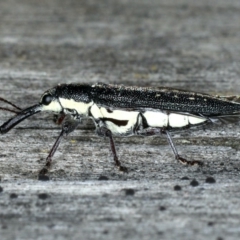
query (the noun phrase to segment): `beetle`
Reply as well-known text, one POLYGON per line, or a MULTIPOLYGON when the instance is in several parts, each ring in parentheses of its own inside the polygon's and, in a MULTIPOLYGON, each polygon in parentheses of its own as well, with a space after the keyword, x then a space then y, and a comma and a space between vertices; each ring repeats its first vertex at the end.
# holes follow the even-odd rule
POLYGON ((174 144, 170 134, 172 130, 188 128, 194 126, 238 116, 240 112, 240 105, 236 100, 235 96, 226 97, 214 96, 207 94, 175 89, 164 87, 155 88, 128 86, 99 83, 94 84, 60 84, 44 92, 41 97, 40 102, 23 110, 12 103, 2 98, 0 100, 9 104, 18 110, 13 110, 1 107, 0 109, 14 112, 16 115, 4 123, 0 127, 0 133, 5 134, 15 126, 27 118, 37 113, 45 111, 54 112, 57 116, 57 120, 62 126, 62 130, 50 151, 46 160, 46 164, 39 174, 46 174, 51 165, 53 156, 57 149, 62 138, 75 130, 84 118, 91 118, 95 124, 97 136, 109 138, 111 150, 115 164, 122 172, 128 170, 122 165, 117 156, 113 136, 118 136, 123 137, 135 135, 146 136, 160 135, 162 134, 166 135, 168 141, 177 160, 184 164, 192 165, 197 164, 201 166, 202 162, 193 160, 188 160, 180 156, 174 144))

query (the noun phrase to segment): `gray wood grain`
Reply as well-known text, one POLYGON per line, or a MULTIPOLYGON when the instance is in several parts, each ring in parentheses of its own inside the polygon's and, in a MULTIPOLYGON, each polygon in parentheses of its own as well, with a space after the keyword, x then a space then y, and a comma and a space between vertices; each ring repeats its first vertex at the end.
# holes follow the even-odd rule
MULTIPOLYGON (((113 166, 107 140, 98 138, 94 133, 93 124, 87 122, 62 142, 54 158, 54 165, 49 175, 50 181, 37 181, 38 172, 44 164, 45 159, 60 130, 53 122, 51 114, 38 114, 23 122, 7 134, 0 136, 0 231, 1 239, 219 239, 240 239, 240 188, 239 184, 240 158, 239 123, 220 126, 211 126, 190 131, 178 132, 174 134, 174 139, 181 154, 190 158, 204 161, 204 167, 186 167, 176 162, 165 138, 156 137, 144 138, 115 138, 120 161, 129 169, 129 173, 121 173, 113 166), (206 179, 211 176, 217 181, 213 184, 207 183, 206 179), (191 186, 193 178, 198 182, 198 186, 191 186), (100 181, 104 177, 109 180, 100 181)), ((12 0, 0 2, 0 95, 24 108, 38 102, 43 92, 59 83, 82 82, 94 83, 99 82, 146 86, 166 86, 216 94, 238 94, 240 90, 240 37, 240 2, 236 0, 230 1, 216 0, 212 1, 168 0, 133 1, 115 0, 71 1, 53 0, 49 1, 12 0)), ((0 125, 13 114, 0 111, 0 125)))

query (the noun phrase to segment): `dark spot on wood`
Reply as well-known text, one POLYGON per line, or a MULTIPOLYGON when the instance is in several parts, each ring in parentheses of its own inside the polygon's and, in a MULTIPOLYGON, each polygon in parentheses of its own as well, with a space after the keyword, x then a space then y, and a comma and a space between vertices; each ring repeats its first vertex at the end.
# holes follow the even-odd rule
POLYGON ((126 126, 128 124, 128 120, 119 120, 112 118, 104 118, 101 120, 105 121, 109 121, 120 127, 122 126, 126 126))
POLYGON ((208 226, 212 226, 216 223, 212 222, 208 222, 207 226, 208 224, 208 226))
POLYGON ((103 234, 108 234, 109 232, 106 228, 103 232, 103 234))
POLYGON ((122 189, 125 193, 126 196, 133 196, 135 194, 135 190, 130 188, 125 188, 127 189, 122 189))
POLYGON ((109 197, 109 194, 105 193, 101 195, 103 196, 101 197, 105 198, 109 197))
POLYGON ((0 185, 0 193, 3 192, 3 189, 0 185))
POLYGON ((6 224, 2 224, 2 229, 8 229, 8 226, 6 224))
POLYGON ((39 195, 38 193, 38 198, 44 200, 48 198, 49 197, 48 194, 44 193, 40 193, 39 195))
POLYGON ((55 224, 52 223, 46 226, 50 229, 51 229, 55 227, 55 224))
POLYGON ((181 191, 182 187, 181 189, 181 186, 177 185, 175 187, 174 185, 174 190, 177 191, 181 191))
POLYGON ((190 179, 186 176, 185 176, 180 179, 182 180, 188 180, 190 179))
POLYGON ((159 209, 161 211, 165 211, 166 209, 166 207, 164 206, 160 206, 159 209))
POLYGON ((45 175, 39 175, 38 178, 39 181, 49 181, 50 180, 49 176, 45 175))
POLYGON ((11 193, 10 196, 11 199, 14 199, 18 197, 19 196, 15 193, 11 193))
POLYGON ((97 179, 100 180, 104 180, 105 181, 110 179, 106 176, 101 176, 97 179))
POLYGON ((212 184, 217 182, 216 181, 213 177, 207 177, 205 182, 208 183, 212 184))
POLYGON ((199 185, 198 181, 195 179, 193 179, 190 183, 191 186, 195 187, 199 185))

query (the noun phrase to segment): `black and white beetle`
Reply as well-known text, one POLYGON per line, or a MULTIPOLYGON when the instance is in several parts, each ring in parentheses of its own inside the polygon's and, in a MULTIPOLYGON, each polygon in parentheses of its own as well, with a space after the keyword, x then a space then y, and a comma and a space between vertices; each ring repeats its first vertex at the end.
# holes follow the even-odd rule
POLYGON ((239 115, 240 113, 240 104, 234 101, 234 97, 216 97, 206 94, 168 88, 125 87, 127 86, 98 83, 96 84, 60 84, 44 93, 41 98, 40 103, 23 110, 5 99, 0 99, 18 109, 17 111, 2 107, 0 109, 18 113, 13 117, 0 126, 0 133, 5 134, 20 122, 34 114, 43 111, 50 111, 58 114, 58 120, 62 125, 62 130, 51 150, 46 160, 46 166, 41 170, 40 174, 45 174, 50 166, 52 158, 59 145, 61 138, 75 130, 83 118, 91 118, 95 124, 97 135, 109 138, 111 149, 116 166, 122 171, 126 171, 126 168, 122 166, 117 156, 114 143, 113 136, 128 136, 135 135, 148 136, 165 134, 172 149, 176 159, 182 163, 191 165, 196 164, 202 164, 198 161, 189 161, 179 155, 174 145, 170 135, 171 130, 194 126, 213 121, 239 115))

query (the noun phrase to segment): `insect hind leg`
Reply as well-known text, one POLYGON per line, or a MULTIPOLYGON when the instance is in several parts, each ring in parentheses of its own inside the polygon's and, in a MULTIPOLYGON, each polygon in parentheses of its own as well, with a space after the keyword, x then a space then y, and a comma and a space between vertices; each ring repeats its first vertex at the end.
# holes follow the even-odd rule
POLYGON ((108 137, 109 139, 111 151, 113 155, 113 159, 115 163, 115 164, 119 169, 121 171, 126 172, 128 171, 126 167, 122 166, 120 161, 119 160, 117 156, 117 154, 114 141, 112 134, 112 132, 107 128, 103 126, 99 127, 96 130, 97 135, 103 137, 108 137))
POLYGON ((194 166, 192 165, 197 165, 201 166, 204 164, 200 161, 194 160, 188 160, 184 158, 179 155, 174 143, 169 132, 165 129, 161 128, 149 128, 145 129, 139 130, 135 133, 138 135, 145 136, 151 136, 165 134, 167 137, 168 142, 175 156, 175 159, 179 161, 181 163, 187 165, 194 166))
POLYGON ((164 130, 162 130, 162 133, 166 134, 168 142, 171 147, 176 159, 177 160, 181 163, 187 165, 194 166, 192 165, 197 165, 202 166, 203 164, 203 162, 195 160, 188 160, 184 158, 179 155, 177 150, 174 144, 170 134, 168 131, 164 130))

